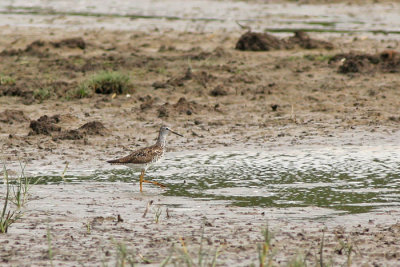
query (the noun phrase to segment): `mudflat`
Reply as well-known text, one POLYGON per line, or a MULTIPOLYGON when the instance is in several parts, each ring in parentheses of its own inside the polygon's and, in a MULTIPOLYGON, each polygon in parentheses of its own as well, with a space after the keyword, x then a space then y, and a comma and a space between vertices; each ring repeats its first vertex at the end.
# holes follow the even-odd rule
MULTIPOLYGON (((241 29, 237 31, 194 32, 173 30, 167 31, 122 31, 105 29, 67 30, 44 28, 2 26, 0 45, 0 137, 2 156, 11 176, 18 176, 20 160, 28 163, 26 169, 59 169, 61 174, 67 162, 70 169, 101 168, 106 160, 123 155, 134 149, 152 144, 161 124, 167 124, 186 138, 168 138, 169 151, 231 149, 275 149, 291 147, 296 150, 306 146, 396 145, 399 137, 400 75, 400 58, 396 39, 381 39, 350 35, 298 34, 287 36, 258 36, 241 29), (111 87, 103 84, 97 87, 85 86, 106 72, 125 81, 121 87, 111 87)), ((134 184, 85 182, 54 185, 32 185, 28 202, 23 209, 23 217, 11 225, 7 234, 0 234, 0 252, 2 264, 12 266, 52 265, 71 266, 82 265, 87 266, 114 265, 122 260, 157 266, 168 259, 168 264, 184 265, 189 256, 197 265, 200 251, 205 252, 210 264, 217 253, 217 266, 238 266, 259 265, 258 244, 265 244, 262 230, 268 229, 273 235, 266 255, 273 265, 283 266, 305 261, 310 265, 325 263, 334 266, 351 263, 355 266, 399 266, 399 207, 389 207, 363 214, 352 214, 326 218, 324 209, 316 207, 292 208, 236 207, 222 201, 210 201, 162 195, 162 189, 147 186, 141 195, 133 178, 134 184)))

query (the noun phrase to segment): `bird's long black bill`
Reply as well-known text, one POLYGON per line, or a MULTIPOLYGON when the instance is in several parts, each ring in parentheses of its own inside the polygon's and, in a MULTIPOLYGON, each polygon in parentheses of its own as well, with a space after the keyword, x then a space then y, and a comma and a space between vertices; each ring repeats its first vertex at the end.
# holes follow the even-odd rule
POLYGON ((170 132, 179 136, 184 137, 184 136, 171 130, 170 131, 170 132))

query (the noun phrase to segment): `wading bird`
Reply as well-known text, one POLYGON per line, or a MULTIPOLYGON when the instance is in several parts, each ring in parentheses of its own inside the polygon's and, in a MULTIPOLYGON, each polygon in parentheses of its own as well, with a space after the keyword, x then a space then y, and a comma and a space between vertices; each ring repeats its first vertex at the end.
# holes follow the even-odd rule
POLYGON ((157 185, 161 187, 166 187, 166 186, 154 181, 144 180, 144 176, 147 169, 153 164, 161 160, 165 154, 166 148, 166 139, 168 132, 170 132, 179 136, 183 137, 184 136, 173 131, 167 126, 161 126, 158 137, 157 141, 154 145, 137 150, 128 155, 124 157, 113 160, 106 161, 112 164, 124 165, 133 169, 141 169, 140 182, 140 192, 142 192, 142 183, 151 183, 157 185))

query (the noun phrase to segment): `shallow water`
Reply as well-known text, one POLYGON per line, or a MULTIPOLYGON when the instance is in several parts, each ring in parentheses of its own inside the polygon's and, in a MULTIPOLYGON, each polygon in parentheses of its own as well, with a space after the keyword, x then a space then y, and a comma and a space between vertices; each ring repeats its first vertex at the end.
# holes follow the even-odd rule
POLYGON ((339 4, 313 5, 291 3, 271 4, 254 1, 190 0, 156 0, 134 1, 115 0, 111 1, 84 0, 72 5, 66 0, 36 0, 32 1, 18 0, 5 0, 0 2, 0 25, 52 27, 68 29, 87 28, 102 28, 126 30, 168 30, 172 29, 181 31, 210 32, 219 30, 238 31, 243 31, 236 22, 249 26, 256 31, 291 32, 295 30, 317 31, 335 34, 354 33, 381 38, 399 38, 400 18, 400 4, 386 3, 367 5, 350 5, 345 3, 339 4))
MULTIPOLYGON (((168 153, 166 159, 149 169, 146 175, 169 186, 164 190, 160 189, 159 193, 169 196, 182 196, 199 199, 210 200, 221 200, 236 206, 287 207, 306 207, 313 206, 327 208, 342 212, 359 213, 368 212, 374 209, 393 206, 400 206, 400 147, 387 146, 375 147, 356 147, 350 146, 338 148, 301 148, 264 151, 224 151, 202 152, 168 153)), ((124 182, 129 183, 133 190, 138 190, 138 173, 128 168, 104 166, 104 169, 90 170, 85 168, 79 169, 70 167, 64 178, 66 182, 79 183, 92 181, 112 183, 117 182, 124 182)), ((60 170, 55 170, 53 175, 42 176, 38 171, 34 176, 41 177, 41 183, 61 183, 60 170)), ((145 184, 146 188, 154 186, 145 184)))

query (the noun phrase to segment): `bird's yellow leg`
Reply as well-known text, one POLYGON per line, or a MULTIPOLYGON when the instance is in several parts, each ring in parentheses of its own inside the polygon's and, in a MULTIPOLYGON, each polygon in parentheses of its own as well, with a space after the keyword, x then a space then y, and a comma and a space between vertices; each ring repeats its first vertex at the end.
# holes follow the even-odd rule
POLYGON ((144 170, 141 171, 140 180, 140 192, 142 192, 142 185, 145 172, 144 170))
POLYGON ((144 180, 142 181, 145 183, 151 183, 155 185, 159 186, 163 188, 166 188, 167 186, 160 183, 154 181, 144 180))

